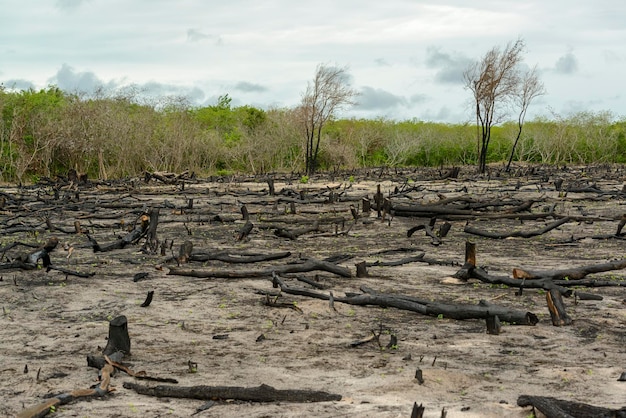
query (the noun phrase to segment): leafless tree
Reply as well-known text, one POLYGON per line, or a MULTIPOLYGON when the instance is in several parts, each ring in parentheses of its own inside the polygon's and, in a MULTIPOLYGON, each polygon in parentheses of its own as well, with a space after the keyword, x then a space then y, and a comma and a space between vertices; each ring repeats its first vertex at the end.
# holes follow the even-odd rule
POLYGON ((299 110, 303 128, 306 136, 306 156, 305 162, 307 174, 312 174, 316 171, 318 163, 319 148, 322 135, 322 129, 327 122, 332 119, 337 111, 344 106, 355 104, 353 100, 358 93, 350 87, 347 67, 340 67, 318 64, 313 81, 307 84, 307 89, 303 94, 299 110))
POLYGON ((510 167, 514 156, 515 151, 521 135, 528 107, 533 100, 539 96, 544 95, 546 92, 544 85, 539 78, 536 66, 524 73, 521 80, 520 87, 515 97, 516 104, 519 108, 518 123, 518 130, 516 138, 512 147, 511 153, 506 168, 506 172, 510 171, 510 167))
POLYGON ((494 125, 502 121, 515 98, 519 92, 519 88, 522 78, 519 67, 522 60, 525 44, 521 38, 509 44, 502 50, 497 46, 488 51, 481 60, 470 65, 463 74, 465 85, 473 94, 477 122, 478 166, 479 172, 484 173, 486 169, 488 147, 491 139, 491 130, 494 125))

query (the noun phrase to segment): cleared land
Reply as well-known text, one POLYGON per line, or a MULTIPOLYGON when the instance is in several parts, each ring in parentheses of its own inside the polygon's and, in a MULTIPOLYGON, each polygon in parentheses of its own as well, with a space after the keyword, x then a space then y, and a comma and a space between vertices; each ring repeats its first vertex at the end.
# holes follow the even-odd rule
MULTIPOLYGON (((5 186, 0 217, 4 266, 34 249, 14 242, 36 245, 56 236, 60 243, 50 254, 52 266, 92 275, 84 278, 44 268, 6 268, 1 271, 0 359, 0 415, 9 416, 45 400, 43 396, 87 388, 96 383, 98 370, 87 367, 86 355, 99 355, 106 342, 109 321, 120 314, 127 317, 133 353, 124 362, 152 376, 177 379, 179 386, 214 385, 251 387, 266 384, 279 389, 321 390, 341 395, 341 401, 314 403, 224 401, 196 415, 202 417, 270 417, 313 416, 410 417, 414 401, 427 407, 423 417, 439 417, 444 407, 450 417, 527 417, 530 409, 516 406, 519 395, 543 395, 616 409, 626 405, 626 382, 618 381, 626 356, 626 295, 623 269, 588 276, 611 286, 573 288, 579 292, 602 296, 602 300, 563 299, 572 325, 553 327, 544 289, 525 288, 521 296, 514 287, 450 278, 463 266, 466 241, 476 243, 477 263, 492 275, 512 277, 513 267, 544 271, 598 264, 625 258, 623 235, 615 233, 624 212, 624 166, 572 168, 526 167, 511 174, 493 172, 490 177, 475 177, 468 167, 450 179, 440 170, 380 171, 311 178, 305 185, 297 177, 275 176, 273 196, 265 179, 241 177, 164 182, 140 180, 76 185, 60 182, 19 189, 5 186), (366 286, 376 291, 457 304, 477 304, 481 299, 511 309, 533 312, 540 321, 534 326, 503 323, 500 335, 487 335, 484 319, 457 320, 391 308, 346 304, 285 293, 273 288, 271 275, 250 273, 271 271, 310 258, 321 261, 330 257, 353 274, 349 279, 326 271, 280 274, 286 284, 341 298, 366 286), (374 199, 378 186, 392 207, 426 205, 471 212, 438 215, 434 233, 445 220, 452 228, 439 244, 420 229, 407 238, 408 229, 429 222, 431 217, 377 216, 374 199), (143 213, 159 209, 156 238, 167 245, 148 250, 145 238, 113 251, 95 252, 86 234, 103 246, 124 237, 143 213), (537 231, 567 215, 568 221, 546 233, 527 238, 490 239, 465 232, 466 225, 490 232, 537 231), (219 254, 235 257, 290 252, 290 257, 255 263, 234 263, 210 257, 219 254), (194 253, 209 255, 208 260, 177 265, 179 247, 186 241, 192 242, 194 253), (253 227, 249 235, 238 240, 243 225, 242 204, 247 208, 253 227), (234 278, 200 278, 171 274, 181 269, 234 278), (422 252, 425 259, 394 266, 374 265, 418 256, 422 252), (529 209, 508 217, 496 216, 531 200, 529 209), (384 350, 374 341, 354 347, 350 344, 375 332, 384 350), (368 277, 357 278, 355 264, 368 261, 368 277), (366 216, 360 212, 363 198, 369 198, 375 208, 366 216), (292 240, 276 232, 280 230, 302 233, 292 240), (151 305, 141 308, 148 291, 155 291, 151 305), (355 222, 349 206, 353 205, 361 215, 355 222), (418 367, 422 371, 423 385, 415 378, 418 367), (317 288, 300 281, 297 277, 312 280, 317 288), (398 343, 386 347, 394 334, 398 343)), ((122 386, 136 379, 120 372, 111 381, 117 390, 102 399, 74 402, 57 408, 56 417, 191 416, 205 401, 144 396, 122 386)))

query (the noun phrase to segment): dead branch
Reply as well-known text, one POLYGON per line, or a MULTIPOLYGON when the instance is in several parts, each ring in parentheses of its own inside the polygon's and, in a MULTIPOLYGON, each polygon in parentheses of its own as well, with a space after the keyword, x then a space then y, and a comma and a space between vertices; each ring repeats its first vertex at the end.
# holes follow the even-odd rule
POLYGON ((315 232, 319 232, 319 222, 315 220, 313 226, 296 230, 291 230, 284 228, 277 227, 273 233, 278 237, 286 238, 291 240, 295 240, 300 236, 308 233, 315 232))
POLYGON ((338 401, 342 399, 341 395, 320 391, 291 389, 281 390, 268 385, 262 384, 257 387, 213 386, 202 385, 185 387, 165 385, 151 387, 130 382, 124 382, 123 387, 135 391, 139 394, 158 397, 183 398, 206 400, 229 400, 231 399, 250 402, 325 402, 338 401))
POLYGON ((599 418, 626 418, 626 407, 617 410, 585 404, 578 402, 557 399, 552 397, 522 395, 518 397, 517 404, 522 407, 531 406, 537 409, 548 418, 586 418, 590 417, 599 418))
POLYGON ((269 277, 273 273, 280 274, 299 273, 315 271, 324 271, 335 274, 342 277, 350 278, 352 275, 349 269, 335 264, 320 260, 309 259, 301 263, 284 265, 268 268, 261 270, 235 271, 227 270, 215 270, 209 271, 187 270, 179 268, 171 267, 167 274, 200 278, 226 278, 232 279, 269 277))
POLYGON ((114 369, 112 365, 105 365, 101 370, 101 382, 95 388, 74 390, 72 392, 60 394, 47 400, 47 401, 24 410, 17 414, 17 418, 40 418, 55 410, 57 406, 64 405, 79 399, 88 399, 102 397, 115 390, 110 387, 110 381, 111 375, 114 369))
POLYGON ((92 245, 94 252, 106 252, 118 249, 122 249, 128 245, 137 243, 141 238, 145 236, 148 231, 150 220, 150 215, 145 214, 140 217, 140 225, 136 227, 126 235, 120 239, 112 243, 105 245, 101 245, 92 237, 88 234, 85 234, 92 245))
MULTIPOLYGON (((514 324, 525 325, 535 325, 538 321, 536 315, 530 312, 513 311, 507 308, 489 304, 483 301, 478 305, 451 304, 444 302, 437 302, 403 295, 379 293, 365 287, 361 288, 367 293, 351 295, 344 297, 334 297, 334 301, 348 304, 361 306, 372 305, 384 307, 389 307, 416 312, 425 315, 457 319, 484 319, 497 314, 501 320, 514 324)), ((273 275, 274 287, 280 287, 282 292, 326 300, 330 299, 330 295, 306 289, 286 285, 280 277, 273 275)))
POLYGON ((189 256, 189 261, 204 262, 212 260, 220 261, 230 263, 253 263, 271 261, 286 258, 291 256, 291 252, 281 252, 272 254, 242 253, 236 253, 228 251, 220 251, 212 253, 195 252, 189 256))
POLYGON ((423 252, 419 254, 414 256, 402 258, 403 259, 392 261, 382 261, 378 260, 374 262, 366 262, 365 265, 367 267, 383 267, 398 266, 410 263, 417 262, 424 262, 425 253, 423 252))
POLYGON ((485 231, 466 225, 464 229, 464 232, 471 234, 488 238, 499 239, 503 239, 513 237, 529 238, 541 235, 546 233, 570 221, 570 217, 565 217, 547 225, 541 229, 533 231, 528 231, 496 232, 485 231))
POLYGON ((597 273, 625 269, 626 267, 626 259, 621 259, 610 262, 574 268, 559 270, 536 271, 521 269, 514 269, 513 273, 516 277, 530 280, 541 279, 566 280, 579 280, 585 278, 587 275, 597 273))
POLYGON ((550 291, 546 293, 547 304, 551 317, 552 322, 554 326, 558 326, 571 325, 572 321, 565 309, 565 306, 560 292, 555 289, 551 289, 550 291))

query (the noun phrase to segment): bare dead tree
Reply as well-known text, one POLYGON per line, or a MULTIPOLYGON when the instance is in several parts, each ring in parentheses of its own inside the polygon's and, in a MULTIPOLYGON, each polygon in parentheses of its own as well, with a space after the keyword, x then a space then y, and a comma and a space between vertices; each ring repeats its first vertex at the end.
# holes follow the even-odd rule
POLYGON ((526 72, 525 72, 521 80, 520 88, 515 98, 515 102, 519 106, 518 125, 518 130, 516 138, 512 147, 510 156, 506 167, 506 171, 509 172, 510 168, 515 152, 518 143, 521 135, 528 107, 533 100, 539 96, 546 94, 546 91, 543 82, 540 81, 536 66, 526 72))
POLYGON ((299 110, 307 145, 305 161, 307 175, 312 174, 317 170, 319 150, 323 127, 335 114, 343 106, 355 104, 353 99, 358 93, 350 87, 347 71, 347 67, 340 67, 318 64, 313 81, 307 84, 307 89, 303 94, 299 110))
POLYGON ((519 69, 525 44, 521 38, 513 43, 509 43, 503 51, 497 46, 488 51, 481 60, 472 64, 465 70, 463 75, 466 88, 470 90, 474 97, 477 126, 478 158, 478 168, 481 173, 486 172, 487 153, 491 138, 491 128, 506 116, 507 107, 516 96, 518 91, 521 80, 519 69))

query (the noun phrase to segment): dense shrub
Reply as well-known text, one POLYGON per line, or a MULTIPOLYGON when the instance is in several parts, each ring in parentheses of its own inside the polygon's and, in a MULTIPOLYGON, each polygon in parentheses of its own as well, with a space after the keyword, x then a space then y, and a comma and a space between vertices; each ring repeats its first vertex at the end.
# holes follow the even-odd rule
MULTIPOLYGON (((89 97, 65 93, 53 86, 40 90, 8 91, 0 86, 0 180, 25 182, 66 173, 70 168, 100 178, 116 178, 139 175, 146 170, 180 172, 187 169, 200 175, 235 172, 262 173, 278 171, 300 172, 304 170, 305 140, 294 109, 276 109, 264 110, 249 106, 233 107, 229 95, 221 96, 216 105, 197 108, 177 98, 166 98, 156 103, 141 102, 132 92, 114 95, 95 94, 89 97)), ((431 166, 475 164, 477 160, 477 131, 474 125, 430 123, 416 120, 402 121, 382 119, 342 119, 330 121, 324 128, 319 163, 323 170, 350 169, 369 166, 431 166)), ((626 120, 616 120, 611 113, 582 112, 565 117, 540 118, 526 123, 514 156, 515 161, 535 163, 626 163, 626 120)), ((518 130, 516 123, 506 123, 493 129, 488 158, 490 162, 503 162, 507 160, 518 130)))

